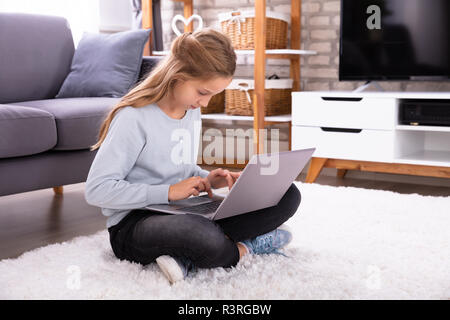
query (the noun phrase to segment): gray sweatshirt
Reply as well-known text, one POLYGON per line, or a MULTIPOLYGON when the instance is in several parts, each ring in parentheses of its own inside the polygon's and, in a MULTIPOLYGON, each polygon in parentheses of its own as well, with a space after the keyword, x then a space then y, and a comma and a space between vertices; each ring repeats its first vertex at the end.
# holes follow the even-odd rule
POLYGON ((89 171, 85 187, 85 198, 88 203, 101 208, 103 215, 107 216, 107 228, 115 225, 133 209, 141 208, 151 204, 167 204, 169 186, 187 178, 194 176, 206 177, 209 173, 196 164, 200 141, 201 125, 201 117, 200 108, 194 110, 189 109, 183 118, 178 120, 170 117, 155 104, 151 104, 140 108, 136 108, 129 106, 119 110, 113 118, 105 140, 99 148, 89 171))

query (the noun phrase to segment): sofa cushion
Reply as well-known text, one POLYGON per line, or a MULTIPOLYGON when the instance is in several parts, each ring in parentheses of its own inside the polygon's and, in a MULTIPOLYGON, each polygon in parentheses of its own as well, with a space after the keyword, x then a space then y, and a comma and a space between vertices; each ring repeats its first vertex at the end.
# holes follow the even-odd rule
POLYGON ((55 97, 69 72, 74 52, 74 45, 71 31, 68 25, 67 20, 61 17, 18 13, 0 13, 0 103, 6 103, 31 100, 47 99, 55 97))
POLYGON ((54 147, 57 142, 57 131, 54 116, 50 113, 46 111, 28 107, 24 107, 12 105, 0 104, 0 158, 6 158, 31 155, 46 151, 54 147))
POLYGON ((100 126, 107 114, 115 105, 120 99, 118 98, 89 98, 73 98, 55 99, 31 101, 17 103, 13 104, 30 107, 53 114, 56 121, 57 137, 57 143, 54 150, 71 150, 86 149, 97 142, 100 126))
POLYGON ((100 34, 84 33, 82 38, 75 52, 70 73, 65 80, 56 98, 81 97, 121 97, 126 94, 137 81, 140 71, 142 60, 143 49, 145 44, 149 39, 150 29, 141 29, 109 34, 100 34))

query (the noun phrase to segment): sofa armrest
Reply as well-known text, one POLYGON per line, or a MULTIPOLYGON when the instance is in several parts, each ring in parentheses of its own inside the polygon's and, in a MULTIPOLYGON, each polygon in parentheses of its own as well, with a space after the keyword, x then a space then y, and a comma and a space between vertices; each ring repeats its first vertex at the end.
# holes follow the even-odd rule
POLYGON ((162 56, 143 56, 142 63, 137 83, 141 81, 150 73, 160 60, 162 60, 165 58, 162 56))

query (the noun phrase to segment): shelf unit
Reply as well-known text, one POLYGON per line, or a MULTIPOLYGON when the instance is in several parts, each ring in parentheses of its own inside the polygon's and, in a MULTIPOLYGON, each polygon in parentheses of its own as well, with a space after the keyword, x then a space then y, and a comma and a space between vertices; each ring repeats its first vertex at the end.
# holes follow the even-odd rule
MULTIPOLYGON (((254 74, 255 86, 253 100, 253 104, 254 116, 234 116, 223 114, 208 114, 202 115, 202 119, 228 120, 253 120, 253 127, 255 134, 253 138, 253 151, 259 154, 263 152, 264 148, 264 141, 260 141, 259 129, 263 129, 268 125, 278 123, 289 123, 289 149, 291 149, 291 131, 292 123, 290 114, 280 116, 266 117, 264 113, 265 69, 266 59, 288 59, 290 62, 290 78, 293 79, 293 85, 292 92, 300 91, 300 56, 316 54, 316 51, 301 50, 301 0, 291 0, 291 49, 286 49, 266 50, 265 45, 266 39, 264 25, 266 14, 266 0, 255 0, 255 50, 236 50, 236 54, 241 55, 255 55, 254 68, 254 74)), ((152 28, 152 23, 151 0, 142 0, 143 24, 143 28, 152 28)), ((187 20, 193 13, 193 0, 171 0, 184 3, 184 16, 187 20)), ((168 53, 164 51, 152 51, 151 48, 143 54, 152 55, 163 55, 168 53)), ((194 30, 192 21, 189 25, 185 26, 184 32, 190 32, 194 30)), ((244 165, 233 165, 233 167, 244 167, 244 165)))
MULTIPOLYGON (((316 54, 316 51, 308 50, 301 50, 281 49, 267 49, 265 50, 266 58, 274 58, 287 59, 291 57, 291 56, 300 55, 316 54)), ((254 55, 256 51, 252 50, 235 50, 236 55, 254 55)), ((170 52, 168 51, 152 51, 152 55, 166 55, 170 52)))
POLYGON ((432 132, 430 131, 441 132, 450 132, 450 127, 431 126, 419 125, 421 126, 402 125, 396 125, 396 130, 416 131, 427 131, 432 132))
MULTIPOLYGON (((248 116, 230 115, 223 113, 209 113, 211 114, 206 114, 202 115, 202 119, 219 120, 228 120, 249 121, 253 121, 255 117, 251 116, 248 116)), ((267 116, 265 118, 265 122, 268 123, 287 123, 291 122, 292 117, 289 113, 285 115, 267 116)))
POLYGON ((355 170, 375 172, 450 178, 450 127, 444 126, 406 125, 401 124, 399 119, 401 99, 437 99, 450 101, 450 93, 416 92, 297 92, 293 94, 292 114, 293 126, 293 149, 315 147, 316 151, 313 156, 306 180, 313 183, 324 167, 336 168, 339 177, 344 177, 347 170, 355 170))

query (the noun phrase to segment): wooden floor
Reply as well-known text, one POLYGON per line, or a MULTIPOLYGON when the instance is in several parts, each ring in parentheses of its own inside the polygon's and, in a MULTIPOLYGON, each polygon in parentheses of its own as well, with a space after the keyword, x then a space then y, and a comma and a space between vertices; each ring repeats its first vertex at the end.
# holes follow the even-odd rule
MULTIPOLYGON (((84 183, 64 186, 64 194, 60 196, 55 196, 52 189, 47 189, 0 197, 0 259, 14 258, 29 250, 50 244, 69 240, 78 236, 89 235, 106 228, 106 218, 101 213, 100 209, 87 204, 84 198, 84 183)), ((372 189, 388 190, 408 194, 414 193, 433 196, 450 196, 450 188, 433 186, 347 178, 341 179, 328 176, 319 176, 316 183, 325 185, 340 186, 349 186, 372 189)), ((300 175, 297 180, 304 181, 306 175, 300 175)), ((201 166, 209 171, 215 167, 201 166)))

